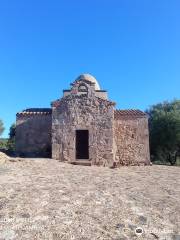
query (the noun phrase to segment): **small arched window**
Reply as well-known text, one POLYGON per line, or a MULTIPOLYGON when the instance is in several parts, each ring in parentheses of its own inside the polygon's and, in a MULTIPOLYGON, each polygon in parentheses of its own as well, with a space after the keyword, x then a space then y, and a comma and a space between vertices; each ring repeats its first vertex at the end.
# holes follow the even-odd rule
POLYGON ((81 84, 80 86, 79 84, 78 91, 82 93, 87 93, 88 91, 88 89, 86 85, 85 84, 81 84))

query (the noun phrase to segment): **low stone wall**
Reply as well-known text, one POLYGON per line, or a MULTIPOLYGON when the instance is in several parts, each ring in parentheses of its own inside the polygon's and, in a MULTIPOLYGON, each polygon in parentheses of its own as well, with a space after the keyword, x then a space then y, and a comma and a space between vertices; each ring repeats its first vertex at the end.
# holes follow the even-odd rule
POLYGON ((51 157, 51 133, 52 119, 51 114, 37 114, 23 113, 21 114, 17 114, 16 131, 16 149, 17 155, 24 157, 51 157))
POLYGON ((125 165, 150 165, 149 142, 148 117, 142 117, 144 118, 130 118, 114 120, 114 144, 115 164, 116 166, 125 165))

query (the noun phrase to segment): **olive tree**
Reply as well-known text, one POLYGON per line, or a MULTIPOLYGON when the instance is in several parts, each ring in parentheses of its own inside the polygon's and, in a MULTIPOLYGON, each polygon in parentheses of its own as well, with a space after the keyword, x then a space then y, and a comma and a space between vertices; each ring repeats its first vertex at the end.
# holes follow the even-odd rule
POLYGON ((149 115, 150 142, 150 147, 151 151, 152 161, 157 159, 164 162, 169 162, 173 166, 176 162, 177 158, 180 153, 180 100, 175 100, 171 102, 165 102, 157 104, 151 107, 147 112, 149 115))

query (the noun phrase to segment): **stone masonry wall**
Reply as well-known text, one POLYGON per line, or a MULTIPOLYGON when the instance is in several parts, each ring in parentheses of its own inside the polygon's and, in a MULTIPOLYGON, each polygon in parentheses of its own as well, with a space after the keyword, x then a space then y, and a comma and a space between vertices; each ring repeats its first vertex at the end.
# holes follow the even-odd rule
POLYGON ((18 155, 25 157, 51 157, 51 133, 52 119, 51 114, 46 115, 42 115, 21 114, 17 115, 16 128, 16 151, 18 155))
MULTIPOLYGON (((92 165, 98 165, 109 166, 113 165, 113 104, 112 102, 95 97, 89 89, 90 96, 72 94, 61 99, 53 104, 52 115, 52 157, 61 161, 65 161, 72 162, 76 160, 75 140, 75 136, 76 130, 84 129, 85 130, 89 130, 89 152, 90 156, 89 159, 92 165)), ((75 88, 72 91, 76 93, 75 88)))
POLYGON ((149 142, 148 120, 146 117, 144 118, 125 119, 119 120, 114 120, 114 146, 115 158, 115 162, 117 166, 124 165, 150 165, 149 142))

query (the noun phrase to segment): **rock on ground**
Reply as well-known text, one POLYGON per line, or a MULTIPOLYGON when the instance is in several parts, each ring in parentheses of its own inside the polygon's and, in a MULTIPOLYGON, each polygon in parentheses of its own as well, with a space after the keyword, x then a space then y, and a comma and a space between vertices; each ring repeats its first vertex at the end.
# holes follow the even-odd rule
POLYGON ((9 161, 9 158, 5 153, 1 152, 0 153, 0 165, 4 164, 8 159, 9 161))
POLYGON ((40 239, 45 240, 56 239, 69 240, 73 239, 78 240, 112 240, 140 239, 147 240, 155 239, 166 240, 180 240, 180 168, 167 166, 125 167, 118 169, 111 169, 100 167, 75 166, 49 159, 25 159, 22 161, 13 162, 7 161, 0 169, 0 239, 29 239, 40 239))

